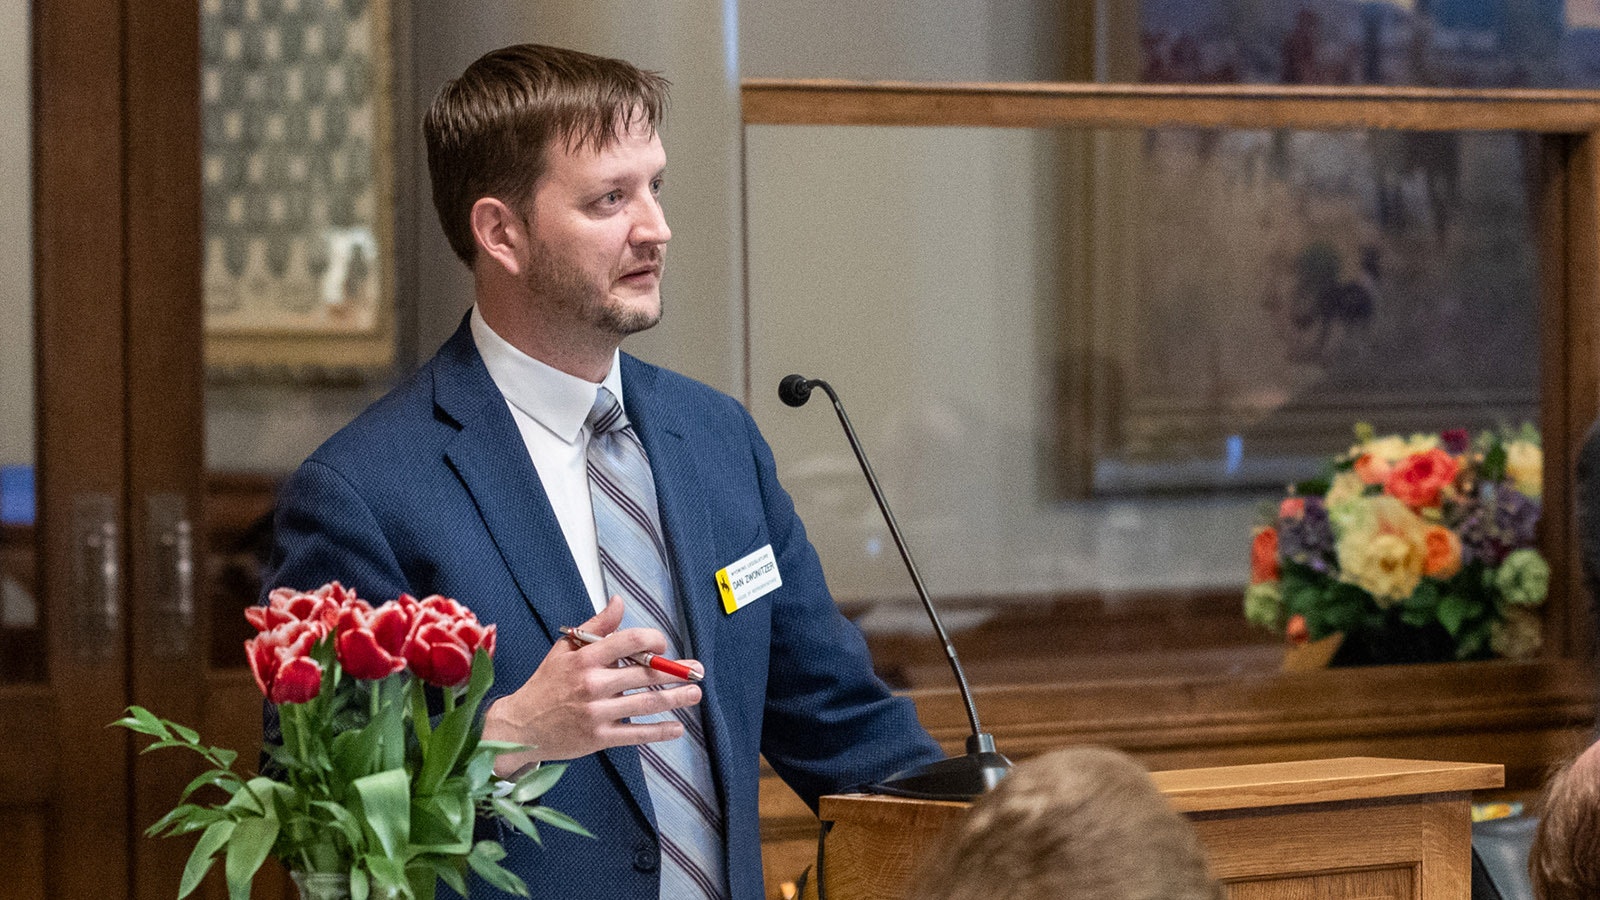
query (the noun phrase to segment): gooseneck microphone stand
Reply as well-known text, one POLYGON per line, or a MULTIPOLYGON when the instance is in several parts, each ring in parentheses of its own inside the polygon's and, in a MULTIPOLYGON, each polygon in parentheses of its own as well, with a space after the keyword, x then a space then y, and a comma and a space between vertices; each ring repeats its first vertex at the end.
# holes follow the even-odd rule
POLYGON ((786 405, 797 408, 808 402, 813 388, 821 388, 830 398, 849 443, 858 461, 924 608, 943 647, 964 703, 972 733, 966 740, 967 753, 898 773, 871 787, 882 793, 932 800, 972 800, 998 784, 1009 772, 1012 763, 997 751, 993 737, 982 730, 971 693, 958 657, 924 585, 892 511, 838 396, 826 381, 791 374, 780 381, 779 397, 786 405))

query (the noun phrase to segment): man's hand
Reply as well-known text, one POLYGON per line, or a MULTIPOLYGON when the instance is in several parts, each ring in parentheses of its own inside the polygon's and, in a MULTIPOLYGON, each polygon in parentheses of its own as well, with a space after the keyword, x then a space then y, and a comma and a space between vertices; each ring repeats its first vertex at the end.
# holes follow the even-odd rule
MULTIPOLYGON (((524 744, 533 750, 498 757, 496 773, 509 773, 531 762, 577 758, 604 748, 675 739, 683 734, 683 725, 675 719, 648 723, 634 723, 621 720, 691 706, 702 700, 702 688, 645 666, 617 663, 624 658, 643 651, 665 653, 666 637, 655 629, 633 628, 617 631, 623 616, 623 600, 614 596, 600 613, 578 627, 604 637, 603 641, 579 647, 565 639, 557 641, 529 679, 516 691, 493 702, 486 714, 483 738, 524 744), (623 693, 652 685, 682 685, 671 689, 623 693)), ((697 661, 684 661, 701 670, 697 661)))

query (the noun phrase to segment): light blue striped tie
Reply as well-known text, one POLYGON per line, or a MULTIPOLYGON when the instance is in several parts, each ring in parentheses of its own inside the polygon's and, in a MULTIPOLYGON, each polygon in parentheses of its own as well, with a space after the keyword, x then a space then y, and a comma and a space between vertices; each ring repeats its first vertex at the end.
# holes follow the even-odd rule
MULTIPOLYGON (((622 627, 649 627, 667 635, 667 657, 691 656, 659 527, 659 513, 652 474, 643 447, 614 395, 602 386, 586 422, 593 430, 587 453, 587 468, 606 594, 621 596, 626 604, 622 627)), ((660 721, 674 716, 684 724, 685 736, 674 740, 638 746, 658 830, 661 852, 660 897, 664 900, 720 900, 728 896, 723 841, 723 818, 717 802, 700 706, 633 718, 635 722, 660 721)))

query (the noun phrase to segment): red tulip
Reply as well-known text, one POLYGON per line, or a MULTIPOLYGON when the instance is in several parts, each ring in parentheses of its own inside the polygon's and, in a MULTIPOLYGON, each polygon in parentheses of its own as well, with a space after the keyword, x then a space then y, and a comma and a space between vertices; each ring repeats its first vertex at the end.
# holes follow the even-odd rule
POLYGON ((364 601, 351 597, 340 610, 335 628, 335 648, 338 659, 345 671, 359 679, 374 680, 402 671, 407 665, 403 652, 406 640, 411 629, 416 607, 415 603, 393 602, 374 609, 364 601))
POLYGON ((275 589, 269 594, 267 605, 247 608, 244 613, 248 621, 261 633, 292 621, 319 621, 329 627, 333 626, 341 605, 356 599, 354 592, 347 591, 335 580, 310 593, 283 587, 275 589))
POLYGON ((404 655, 413 672, 427 683, 441 687, 456 687, 470 678, 473 655, 479 648, 493 656, 495 627, 482 625, 471 611, 452 599, 434 595, 417 603, 415 620, 404 647, 404 655))
POLYGON ((311 656, 312 649, 327 633, 327 626, 321 622, 296 619, 283 623, 244 642, 246 656, 255 679, 264 696, 273 703, 304 703, 319 693, 323 668, 311 656))

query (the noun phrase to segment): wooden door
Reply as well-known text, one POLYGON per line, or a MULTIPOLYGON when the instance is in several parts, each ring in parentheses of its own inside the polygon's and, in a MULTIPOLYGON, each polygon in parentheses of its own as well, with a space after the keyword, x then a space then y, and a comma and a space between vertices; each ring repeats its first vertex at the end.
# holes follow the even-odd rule
MULTIPOLYGON (((138 758, 128 733, 107 727, 133 701, 182 721, 199 722, 204 710, 205 615, 194 599, 201 448, 199 245, 198 7, 190 2, 65 0, 13 9, 31 25, 31 171, 33 267, 32 386, 34 518, 2 526, 0 556, 11 615, 0 622, 0 899, 57 900, 173 897, 187 848, 183 842, 147 840, 138 833, 174 802, 195 767, 176 753, 138 758)), ((28 183, 6 186, 26 196, 28 183)))
POLYGON ((120 83, 119 11, 113 6, 71 2, 35 5, 32 79, 33 273, 35 304, 33 347, 35 518, 6 526, 6 566, 10 587, 5 670, 0 687, 0 846, 5 846, 0 896, 10 898, 120 898, 128 896, 128 741, 105 727, 126 703, 127 653, 123 567, 126 433, 121 408, 124 389, 121 111, 115 86, 120 83))

